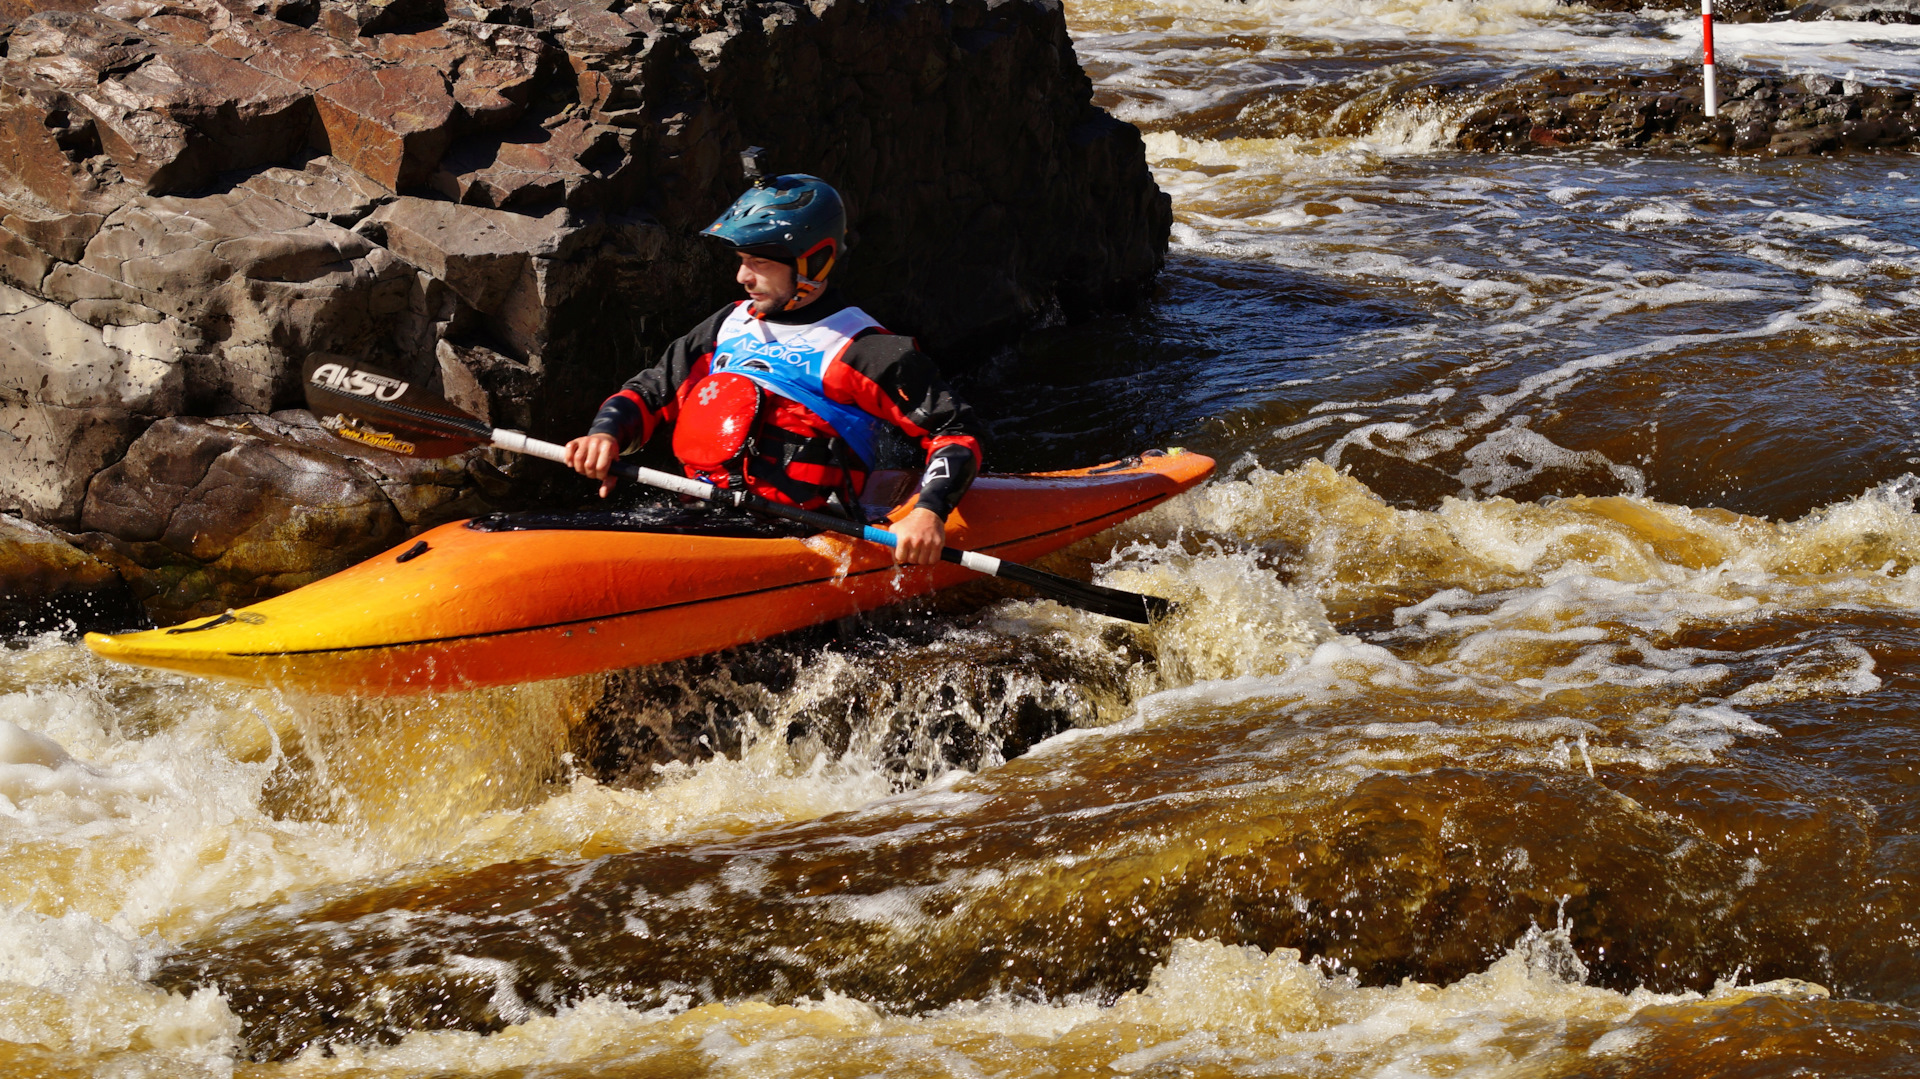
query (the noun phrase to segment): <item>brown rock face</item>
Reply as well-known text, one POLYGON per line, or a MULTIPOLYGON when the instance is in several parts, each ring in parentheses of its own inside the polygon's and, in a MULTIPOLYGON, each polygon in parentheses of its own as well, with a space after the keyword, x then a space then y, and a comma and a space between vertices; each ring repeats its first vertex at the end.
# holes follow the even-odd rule
POLYGON ((733 292, 724 254, 693 236, 745 187, 737 152, 764 145, 772 168, 827 176, 848 199, 859 244, 839 272, 846 287, 882 321, 957 359, 1059 310, 1073 316, 1136 304, 1162 260, 1171 213, 1147 172, 1139 133, 1093 107, 1057 6, 1042 0, 911 0, 882 9, 856 0, 706 0, 628 5, 592 0, 13 0, 0 18, 0 448, 0 506, 87 536, 163 622, 283 588, 413 528, 443 505, 511 489, 497 472, 435 467, 371 479, 367 464, 337 446, 294 438, 261 416, 300 404, 296 371, 315 350, 365 357, 441 388, 477 413, 557 439, 579 432, 609 389, 733 292), (293 511, 323 501, 343 514, 329 524, 293 511))
POLYGON ((566 212, 558 209, 544 218, 416 198, 402 198, 380 209, 363 223, 361 232, 382 237, 388 250, 428 273, 479 315, 486 331, 517 355, 541 355, 546 351, 553 312, 587 282, 577 263, 567 258, 591 238, 588 230, 568 226, 566 212))
POLYGON ((102 149, 119 167, 123 176, 154 191, 183 191, 202 186, 225 169, 284 160, 302 147, 311 109, 306 94, 294 84, 200 48, 160 52, 123 79, 102 81, 95 89, 76 98, 95 121, 102 149))
POLYGON ((142 620, 120 576, 106 563, 73 546, 66 537, 16 517, 0 515, 0 631, 8 634, 52 628, 70 620, 77 623, 133 625, 142 620))
POLYGON ((296 84, 207 49, 188 24, 179 35, 90 12, 42 11, 21 20, 10 39, 5 74, 11 92, 0 96, 0 122, 12 136, 10 149, 27 165, 17 175, 29 191, 57 207, 74 208, 97 195, 102 184, 121 178, 155 193, 186 190, 207 184, 218 172, 285 159, 305 146, 312 108, 309 94, 296 84))
POLYGON ((415 526, 426 527, 476 510, 464 461, 418 462, 387 456, 361 456, 301 412, 216 419, 170 418, 151 425, 120 460, 94 477, 82 512, 80 544, 132 582, 135 596, 151 610, 209 611, 270 596, 342 569, 400 541, 415 526))
POLYGON ((0 287, 0 308, 7 332, 0 336, 0 445, 5 445, 11 466, 3 479, 9 499, 42 519, 71 522, 77 517, 87 478, 116 459, 145 424, 184 405, 184 370, 154 353, 157 335, 146 333, 144 324, 117 338, 129 348, 114 348, 103 333, 57 302, 39 299, 15 289, 0 287))
POLYGON ((442 77, 437 71, 405 68, 362 72, 323 91, 317 101, 322 127, 334 156, 394 190, 421 183, 450 140, 448 125, 456 107, 442 77))

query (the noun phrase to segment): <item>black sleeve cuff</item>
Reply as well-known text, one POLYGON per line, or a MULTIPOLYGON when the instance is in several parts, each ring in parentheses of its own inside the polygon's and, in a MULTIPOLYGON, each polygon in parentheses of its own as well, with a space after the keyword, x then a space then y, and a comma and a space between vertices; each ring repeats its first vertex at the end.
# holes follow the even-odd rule
POLYGON ((638 406, 626 397, 616 395, 605 402, 597 414, 589 429, 588 435, 603 434, 613 437, 624 451, 644 428, 644 418, 638 406))
POLYGON ((929 462, 923 477, 916 507, 930 510, 943 520, 950 514, 964 496, 974 478, 976 466, 973 454, 962 446, 946 446, 939 450, 929 462))

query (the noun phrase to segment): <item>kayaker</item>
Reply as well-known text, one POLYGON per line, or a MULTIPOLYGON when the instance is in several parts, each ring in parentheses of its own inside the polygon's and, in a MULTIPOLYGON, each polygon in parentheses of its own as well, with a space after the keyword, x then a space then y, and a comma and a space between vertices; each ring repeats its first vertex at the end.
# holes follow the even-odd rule
POLYGON ((761 179, 702 232, 729 244, 740 258, 736 277, 748 298, 727 305, 670 345, 659 362, 637 374, 602 405, 587 434, 566 444, 566 462, 580 473, 600 480, 602 498, 614 487, 609 466, 626 449, 643 444, 664 424, 674 425, 673 450, 690 475, 727 488, 745 487, 769 499, 860 518, 859 500, 887 426, 903 433, 923 448, 926 464, 915 509, 894 526, 897 561, 924 565, 937 561, 945 538, 945 520, 979 471, 981 454, 972 414, 910 337, 889 333, 826 282, 844 245, 846 217, 838 192, 818 177, 796 174, 761 179))

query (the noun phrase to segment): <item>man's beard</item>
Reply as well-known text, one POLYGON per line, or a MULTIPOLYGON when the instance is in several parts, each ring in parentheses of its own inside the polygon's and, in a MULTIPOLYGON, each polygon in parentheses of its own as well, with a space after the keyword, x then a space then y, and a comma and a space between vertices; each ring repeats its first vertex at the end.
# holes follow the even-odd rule
POLYGON ((762 318, 784 311, 797 294, 797 289, 789 289, 763 300, 755 299, 751 300, 754 313, 762 318))

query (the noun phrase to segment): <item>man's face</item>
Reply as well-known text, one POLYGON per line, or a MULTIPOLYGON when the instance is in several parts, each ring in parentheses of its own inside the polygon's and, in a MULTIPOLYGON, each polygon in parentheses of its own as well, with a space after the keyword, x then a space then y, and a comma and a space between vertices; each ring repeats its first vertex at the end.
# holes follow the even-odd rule
POLYGON ((741 252, 736 281, 742 285, 751 301, 754 312, 763 317, 782 311, 794 296, 796 291, 794 267, 782 262, 741 252))

